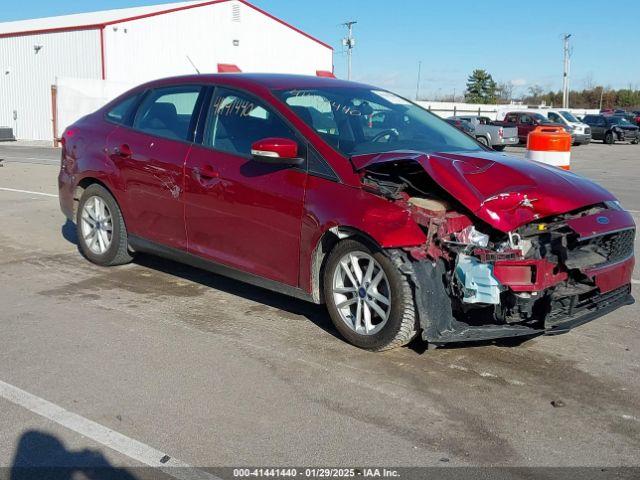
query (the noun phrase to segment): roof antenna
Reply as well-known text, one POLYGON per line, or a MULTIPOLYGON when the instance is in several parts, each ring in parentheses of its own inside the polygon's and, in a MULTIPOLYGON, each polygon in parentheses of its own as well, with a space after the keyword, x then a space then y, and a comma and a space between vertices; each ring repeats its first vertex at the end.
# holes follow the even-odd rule
POLYGON ((186 55, 186 57, 193 67, 197 73, 197 74, 201 74, 201 73, 197 67, 194 63, 189 56, 190 55, 186 55))

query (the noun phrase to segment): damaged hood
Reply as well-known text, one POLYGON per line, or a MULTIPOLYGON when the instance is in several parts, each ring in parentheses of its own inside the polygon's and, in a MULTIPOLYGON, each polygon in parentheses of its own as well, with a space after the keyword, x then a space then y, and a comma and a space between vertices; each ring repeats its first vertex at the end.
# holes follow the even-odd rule
POLYGON ((453 153, 437 153, 427 154, 411 151, 394 151, 380 154, 370 154, 351 157, 352 163, 357 171, 376 165, 401 161, 414 161, 420 164, 435 182, 478 217, 500 231, 507 232, 538 219, 564 213, 608 200, 615 200, 614 196, 603 188, 584 178, 563 170, 536 162, 493 152, 453 153))

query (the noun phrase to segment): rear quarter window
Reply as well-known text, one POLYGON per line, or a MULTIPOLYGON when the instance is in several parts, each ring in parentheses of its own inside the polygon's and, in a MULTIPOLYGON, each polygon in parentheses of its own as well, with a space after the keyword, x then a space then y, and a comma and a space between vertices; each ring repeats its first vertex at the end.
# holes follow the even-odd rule
POLYGON ((109 120, 115 123, 120 124, 124 124, 129 125, 133 108, 135 105, 140 95, 136 94, 126 98, 118 103, 107 112, 105 116, 109 120))

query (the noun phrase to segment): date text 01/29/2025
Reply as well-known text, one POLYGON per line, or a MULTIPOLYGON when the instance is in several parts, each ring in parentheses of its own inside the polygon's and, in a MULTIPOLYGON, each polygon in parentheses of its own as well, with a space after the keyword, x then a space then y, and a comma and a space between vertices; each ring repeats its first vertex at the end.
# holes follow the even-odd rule
POLYGON ((320 478, 352 478, 356 477, 373 478, 392 478, 400 476, 398 470, 383 468, 364 468, 360 469, 354 468, 305 468, 300 470, 293 468, 241 468, 233 470, 233 478, 295 478, 309 478, 313 479, 320 478))

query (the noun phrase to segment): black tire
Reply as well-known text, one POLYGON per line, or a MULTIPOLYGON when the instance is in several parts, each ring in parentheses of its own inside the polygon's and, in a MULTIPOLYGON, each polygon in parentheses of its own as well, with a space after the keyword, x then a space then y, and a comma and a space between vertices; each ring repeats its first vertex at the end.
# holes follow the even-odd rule
POLYGON ((115 199, 106 188, 99 184, 92 184, 84 190, 79 202, 76 217, 76 224, 79 249, 83 256, 93 263, 103 266, 112 266, 125 264, 130 262, 133 258, 128 248, 127 231, 121 211, 115 199), (103 200, 111 213, 112 225, 112 231, 111 242, 106 251, 102 254, 98 254, 92 251, 87 244, 82 232, 81 223, 81 218, 84 207, 88 200, 94 197, 98 197, 103 200))
POLYGON ((342 241, 330 252, 324 271, 323 286, 328 311, 336 328, 347 341, 360 348, 373 351, 382 351, 406 345, 417 335, 417 326, 413 291, 407 279, 384 253, 377 249, 372 248, 359 241, 348 239, 342 241), (359 334, 347 325, 342 319, 336 306, 333 294, 333 277, 341 259, 347 254, 355 252, 363 252, 373 257, 378 263, 386 275, 390 289, 391 309, 386 323, 382 329, 376 333, 369 335, 359 334))
POLYGON ((479 143, 485 146, 489 147, 489 142, 487 138, 482 136, 480 136, 475 139, 479 142, 479 143))
POLYGON ((607 132, 605 135, 603 142, 608 145, 612 145, 615 143, 615 139, 613 133, 611 132, 607 132))
POLYGON ((633 140, 631 143, 635 145, 639 144, 640 141, 638 140, 633 140))
POLYGON ((503 145, 497 145, 493 147, 493 150, 500 152, 501 152, 505 150, 505 146, 503 145))

